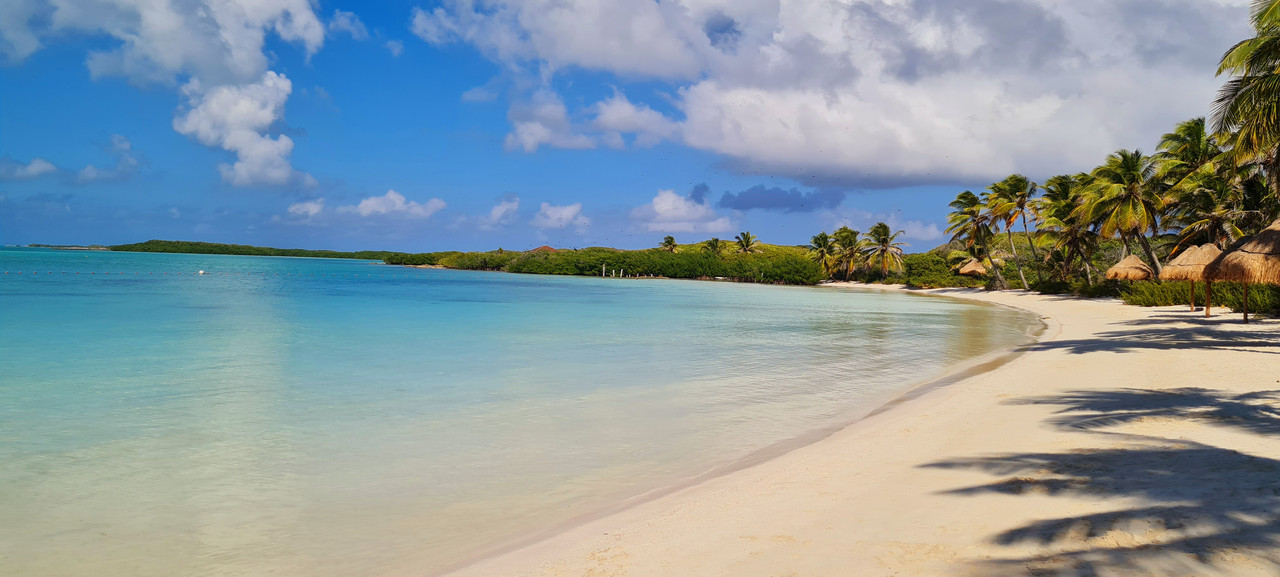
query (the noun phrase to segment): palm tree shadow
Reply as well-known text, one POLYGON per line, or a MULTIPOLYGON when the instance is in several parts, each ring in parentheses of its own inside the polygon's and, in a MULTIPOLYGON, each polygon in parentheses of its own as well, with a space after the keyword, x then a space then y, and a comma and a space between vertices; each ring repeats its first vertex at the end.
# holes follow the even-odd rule
POLYGON ((1175 389, 1128 389, 1096 391, 1074 391, 1060 395, 1014 400, 1012 404, 1041 405, 1058 405, 1064 407, 1052 422, 1064 428, 1093 430, 1111 426, 1156 419, 1171 419, 1194 420, 1220 426, 1227 426, 1267 435, 1280 435, 1280 390, 1257 391, 1238 394, 1203 388, 1190 387, 1175 389))
POLYGON ((1150 505, 1071 517, 1045 519, 999 533, 992 540, 1006 546, 1026 544, 1049 546, 1051 553, 982 563, 981 575, 1025 574, 1081 577, 1125 574, 1192 575, 1229 570, 1234 557, 1246 557, 1253 565, 1265 564, 1280 572, 1280 554, 1275 550, 1280 538, 1280 461, 1195 443, 1172 447, 1155 444, 1135 448, 1084 450, 1065 453, 1032 453, 937 462, 927 467, 976 469, 1011 478, 949 492, 958 495, 989 494, 1070 496, 1095 500, 1106 498, 1142 499, 1150 505))
POLYGON ((1143 326, 1139 328, 1106 331, 1085 339, 1070 339, 1038 342, 1028 346, 1027 350, 1064 350, 1072 354, 1080 354, 1103 351, 1123 353, 1154 349, 1161 350, 1189 349, 1206 350, 1228 350, 1275 354, 1280 354, 1280 342, 1275 331, 1261 330, 1222 330, 1209 326, 1188 327, 1184 326, 1171 327, 1167 326, 1151 327, 1143 326))
MULTIPOLYGON (((1039 546, 1044 553, 980 563, 980 575, 1026 574, 1067 577, 1114 575, 1201 575, 1207 573, 1233 573, 1241 562, 1263 574, 1280 574, 1280 461, 1193 442, 1123 435, 1134 442, 1129 447, 1018 454, 949 460, 924 465, 931 468, 980 470, 1003 478, 986 484, 948 491, 956 495, 1003 494, 1077 497, 1096 501, 1118 499, 1143 504, 1077 516, 1043 519, 996 534, 992 541, 1003 546, 1039 546)), ((1112 391, 1077 391, 1013 402, 1064 406, 1052 422, 1063 429, 1094 431, 1110 426, 1154 419, 1179 419, 1199 421, 1264 435, 1280 435, 1280 390, 1236 394, 1199 388, 1170 390, 1125 389, 1112 391)))

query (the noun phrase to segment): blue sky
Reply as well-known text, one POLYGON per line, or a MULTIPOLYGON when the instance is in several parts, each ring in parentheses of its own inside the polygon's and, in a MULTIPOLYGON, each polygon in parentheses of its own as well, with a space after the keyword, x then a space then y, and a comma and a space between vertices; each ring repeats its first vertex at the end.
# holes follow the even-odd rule
POLYGON ((686 243, 749 230, 767 242, 801 244, 818 231, 888 220, 919 250, 942 243, 947 200, 1016 171, 1040 180, 1057 173, 1088 170, 1117 147, 1149 149, 1175 122, 1205 113, 1218 83, 1211 72, 1220 53, 1248 33, 1246 0, 1057 1, 1039 0, 780 2, 773 0, 509 0, 354 3, 263 0, 214 3, 122 0, 13 0, 0 16, 0 243, 120 243, 162 238, 313 248, 417 250, 654 245, 667 233, 686 243))

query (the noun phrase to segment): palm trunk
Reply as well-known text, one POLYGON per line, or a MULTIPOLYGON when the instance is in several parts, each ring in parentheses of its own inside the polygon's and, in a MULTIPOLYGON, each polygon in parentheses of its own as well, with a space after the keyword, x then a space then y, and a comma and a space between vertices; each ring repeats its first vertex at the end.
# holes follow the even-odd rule
POLYGON ((987 260, 990 264, 996 280, 996 290, 1003 290, 1008 287, 999 267, 992 257, 989 250, 985 250, 987 260))
POLYGON ((1153 250, 1145 234, 1138 234, 1139 242, 1149 260, 1151 261, 1153 269, 1157 277, 1161 273, 1162 267, 1155 255, 1153 250))
POLYGON ((1016 247, 1013 242, 1011 228, 1006 228, 1007 237, 1018 273, 1024 288, 1024 290, 1029 290, 1029 285, 1026 279, 1021 266, 1018 260, 1018 254, 1016 250, 1016 247))
POLYGON ((1024 229, 1024 233, 1028 241, 1029 247, 1032 253, 1034 263, 1036 272, 1037 280, 1041 280, 1039 263, 1040 265, 1040 261, 1037 251, 1030 235, 1025 215, 1025 211, 1021 216, 1024 229))

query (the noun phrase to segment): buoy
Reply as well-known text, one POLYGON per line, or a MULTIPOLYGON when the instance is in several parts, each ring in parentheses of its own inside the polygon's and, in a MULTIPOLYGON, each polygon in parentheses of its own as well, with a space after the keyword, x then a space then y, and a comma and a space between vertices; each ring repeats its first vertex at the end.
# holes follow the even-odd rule
POLYGON ((206 274, 204 270, 199 270, 198 273, 200 275, 204 275, 206 274))

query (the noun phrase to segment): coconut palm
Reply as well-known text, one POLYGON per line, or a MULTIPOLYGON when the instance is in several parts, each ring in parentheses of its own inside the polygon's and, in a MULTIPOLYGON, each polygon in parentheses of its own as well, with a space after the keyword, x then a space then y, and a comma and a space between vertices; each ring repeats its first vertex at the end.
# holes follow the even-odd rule
POLYGON ((1227 51, 1220 60, 1218 75, 1228 74, 1232 78, 1221 88, 1213 105, 1212 120, 1215 132, 1227 135, 1224 142, 1230 149, 1230 155, 1235 164, 1257 163, 1262 166, 1268 175, 1273 193, 1280 191, 1280 89, 1280 0, 1254 0, 1250 15, 1256 36, 1240 42, 1227 51))
POLYGON ((667 235, 669 236, 665 236, 659 246, 662 249, 672 253, 676 252, 677 246, 678 246, 673 236, 667 235))
POLYGON ((811 242, 808 248, 810 252, 810 257, 822 267, 824 273, 828 278, 832 276, 836 263, 838 248, 832 236, 824 231, 812 237, 811 242))
POLYGON ((1199 117, 1179 123, 1172 132, 1163 135, 1157 149, 1158 172, 1157 177, 1171 187, 1177 187, 1180 182, 1203 166, 1215 160, 1223 151, 1217 144, 1216 139, 1207 129, 1205 118, 1199 117))
POLYGON ((703 243, 704 250, 714 255, 719 256, 723 249, 723 240, 713 237, 703 243))
MULTIPOLYGON (((1013 174, 989 188, 988 202, 990 211, 998 218, 1002 219, 1011 250, 1017 265, 1017 254, 1012 237, 1012 226, 1020 220, 1034 262, 1039 263, 1039 257, 1035 243, 1029 231, 1027 215, 1031 213, 1035 218, 1035 197, 1040 187, 1022 174, 1013 174)), ((1029 287, 1019 263, 1017 267, 1025 289, 1029 287)))
POLYGON ((980 260, 993 263, 988 269, 993 273, 997 289, 1005 288, 1006 282, 997 263, 995 263, 991 253, 991 242, 994 236, 991 214, 986 209, 986 205, 977 195, 970 191, 962 191, 949 205, 954 211, 948 215, 948 227, 946 231, 953 234, 952 240, 963 242, 966 250, 980 260))
POLYGON ((886 223, 881 222, 873 226, 867 234, 867 244, 862 251, 866 257, 869 265, 874 265, 878 263, 882 275, 887 276, 890 269, 900 272, 903 268, 902 258, 903 252, 902 248, 907 243, 895 242, 898 237, 902 235, 903 231, 892 232, 890 228, 886 223))
POLYGON ((839 266, 844 272, 845 280, 849 280, 853 272, 864 261, 862 252, 866 245, 866 241, 859 238, 861 233, 847 226, 842 226, 834 232, 833 239, 837 246, 837 259, 839 266))
POLYGON ((1157 275, 1162 268, 1146 235, 1146 231, 1159 232, 1161 211, 1166 203, 1157 188, 1155 160, 1137 150, 1126 150, 1122 149, 1108 156, 1107 161, 1092 172, 1094 182, 1085 189, 1086 199, 1079 209, 1078 217, 1099 225, 1099 232, 1105 237, 1119 235, 1123 246, 1127 246, 1127 238, 1136 237, 1157 275))
POLYGON ((759 243, 758 239, 749 232, 744 231, 735 236, 735 241, 737 248, 737 252, 742 253, 760 252, 759 243))

